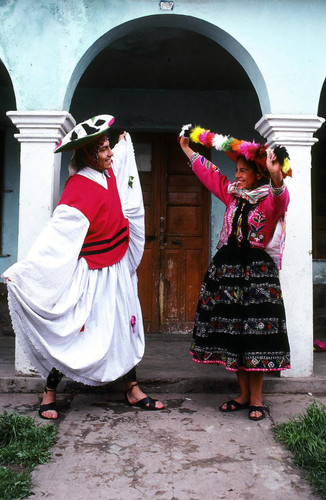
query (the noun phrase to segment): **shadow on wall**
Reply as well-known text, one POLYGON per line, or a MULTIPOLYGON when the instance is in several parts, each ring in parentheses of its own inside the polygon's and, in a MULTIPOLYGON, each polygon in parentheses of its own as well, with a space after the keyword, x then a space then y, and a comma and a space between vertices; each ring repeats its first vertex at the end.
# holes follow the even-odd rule
POLYGON ((313 284, 313 307, 314 329, 314 339, 318 339, 322 341, 326 341, 326 312, 325 308, 326 300, 326 284, 313 284))
POLYGON ((5 284, 4 283, 0 283, 0 335, 9 335, 13 336, 14 334, 12 328, 11 321, 8 308, 7 297, 7 289, 5 284))

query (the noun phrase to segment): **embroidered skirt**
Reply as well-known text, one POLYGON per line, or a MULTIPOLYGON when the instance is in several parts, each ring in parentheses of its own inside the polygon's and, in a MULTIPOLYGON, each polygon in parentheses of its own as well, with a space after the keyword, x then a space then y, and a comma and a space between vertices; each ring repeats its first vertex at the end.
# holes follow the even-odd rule
POLYGON ((290 352, 287 334, 285 313, 278 271, 273 260, 265 251, 255 248, 244 249, 228 245, 223 247, 216 253, 203 281, 195 320, 191 353, 195 362, 223 364, 227 370, 234 371, 241 369, 248 371, 279 371, 290 367, 290 352))

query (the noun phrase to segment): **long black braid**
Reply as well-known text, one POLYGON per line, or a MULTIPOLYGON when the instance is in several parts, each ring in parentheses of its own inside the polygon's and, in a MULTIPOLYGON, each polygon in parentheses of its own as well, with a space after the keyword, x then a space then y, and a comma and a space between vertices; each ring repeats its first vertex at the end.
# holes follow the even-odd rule
POLYGON ((249 201, 242 199, 240 199, 232 221, 232 230, 228 240, 228 244, 232 246, 241 246, 243 248, 249 247, 248 234, 248 218, 249 212, 256 206, 249 203, 249 201), (242 240, 240 245, 238 240, 236 236, 240 218, 241 216, 241 224, 242 240))

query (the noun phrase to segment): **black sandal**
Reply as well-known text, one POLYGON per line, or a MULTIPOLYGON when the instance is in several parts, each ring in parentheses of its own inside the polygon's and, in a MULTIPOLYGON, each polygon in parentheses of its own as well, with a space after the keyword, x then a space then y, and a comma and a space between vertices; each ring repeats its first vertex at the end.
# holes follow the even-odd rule
POLYGON ((233 412, 249 408, 249 402, 247 403, 242 404, 234 400, 230 400, 222 404, 219 408, 220 411, 223 412, 233 412), (226 408, 223 408, 224 405, 226 405, 226 408))
POLYGON ((140 400, 135 403, 131 403, 128 399, 127 395, 134 387, 138 385, 137 381, 136 383, 131 386, 124 394, 124 398, 126 402, 129 406, 136 407, 140 408, 146 411, 157 411, 162 410, 165 408, 156 408, 155 403, 159 400, 156 400, 148 396, 140 400))
MULTIPOLYGON (((55 420, 58 418, 59 414, 56 406, 56 402, 52 402, 50 403, 41 405, 39 411, 38 411, 40 418, 47 420, 55 420), (56 411, 57 415, 57 417, 52 418, 41 415, 46 411, 50 410, 56 411)), ((56 392, 56 390, 54 389, 50 389, 46 387, 45 387, 44 391, 45 393, 52 392, 56 392)))
POLYGON ((266 407, 260 406, 250 406, 249 409, 249 419, 254 421, 258 421, 263 419, 266 417, 267 409, 266 407), (262 414, 261 415, 257 417, 255 416, 250 416, 252 415, 250 414, 254 412, 258 412, 262 414))

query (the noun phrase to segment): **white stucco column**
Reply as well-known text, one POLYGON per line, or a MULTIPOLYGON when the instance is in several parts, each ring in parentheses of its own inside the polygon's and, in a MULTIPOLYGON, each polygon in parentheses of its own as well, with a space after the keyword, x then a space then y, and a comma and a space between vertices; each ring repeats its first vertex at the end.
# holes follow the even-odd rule
POLYGON ((276 144, 285 146, 289 153, 293 176, 285 181, 290 193, 290 203, 287 215, 287 231, 283 264, 283 268, 280 274, 281 283, 284 297, 291 354, 291 370, 287 370, 281 373, 285 377, 304 377, 311 376, 313 372, 313 285, 312 262, 311 164, 311 147, 317 140, 312 134, 319 129, 325 119, 312 115, 278 115, 268 114, 261 118, 255 127, 273 148, 276 144))
MULTIPOLYGON (((37 237, 44 227, 47 221, 51 216, 59 197, 60 172, 61 154, 54 154, 55 144, 76 124, 73 118, 67 111, 10 111, 6 113, 20 132, 14 135, 21 144, 20 163, 19 223, 18 244, 18 260, 24 258, 37 237)), ((20 374, 35 374, 35 370, 18 345, 16 343, 16 371, 20 374)))
POLYGON ((61 154, 54 155, 53 151, 58 141, 74 126, 75 122, 71 115, 64 111, 10 111, 6 113, 20 132, 14 136, 21 143, 20 164, 19 224, 18 245, 18 260, 24 257, 51 215, 58 200, 59 193, 60 171, 61 154))

